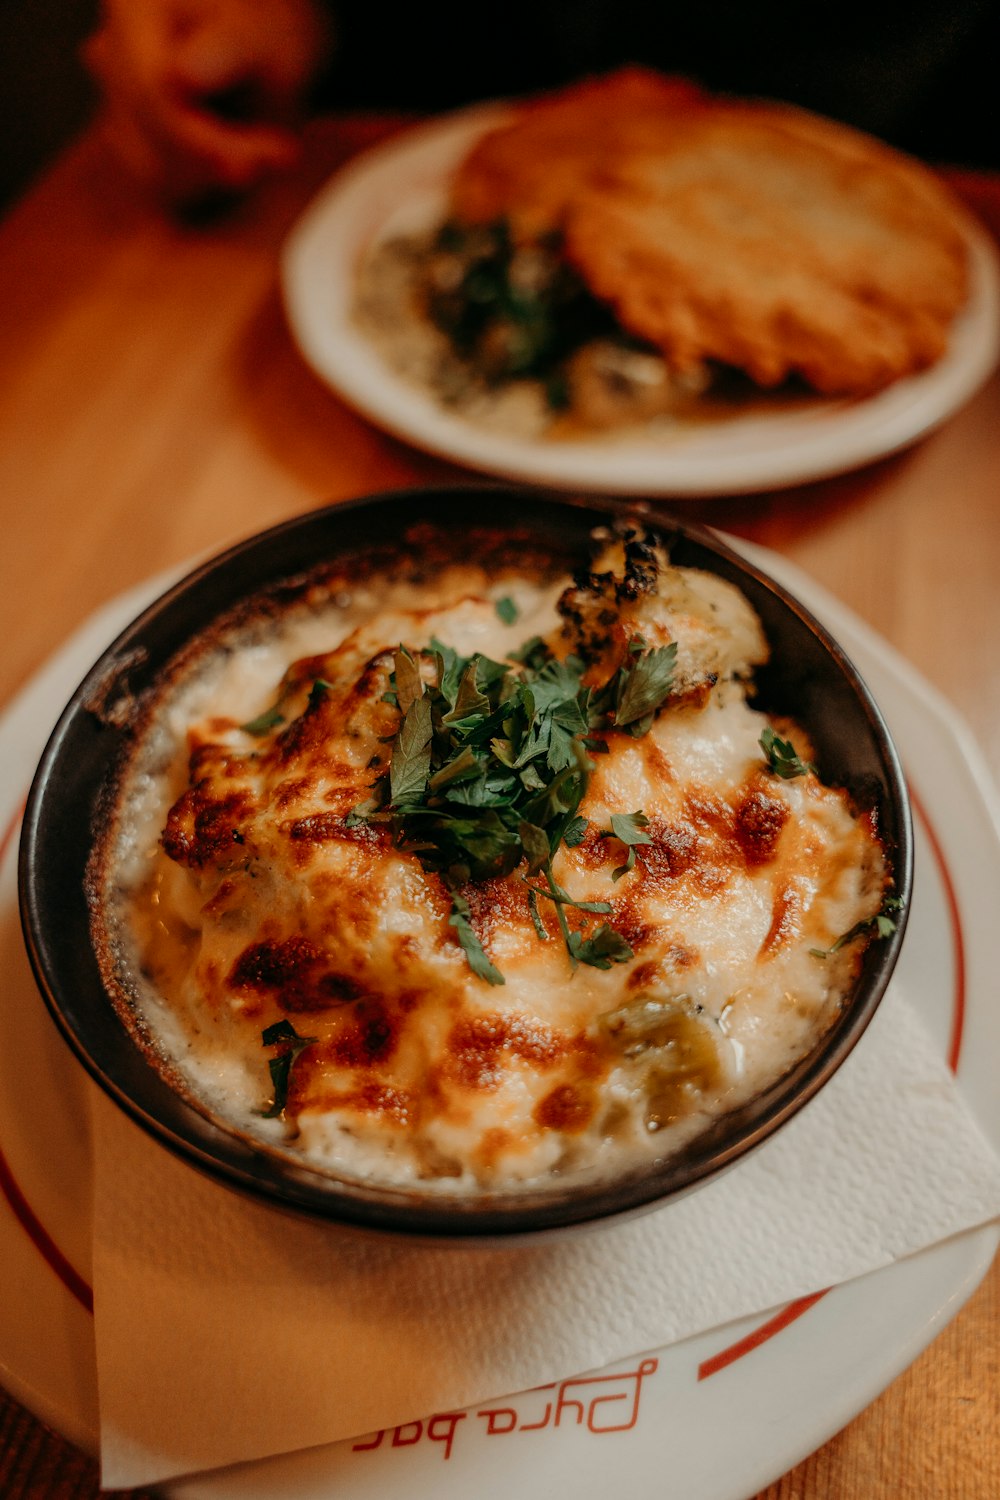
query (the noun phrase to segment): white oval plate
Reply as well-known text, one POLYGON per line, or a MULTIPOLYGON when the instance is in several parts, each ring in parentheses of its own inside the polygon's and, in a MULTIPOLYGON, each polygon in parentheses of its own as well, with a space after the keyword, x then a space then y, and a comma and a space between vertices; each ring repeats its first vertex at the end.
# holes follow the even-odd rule
POLYGON ((363 154, 329 181, 292 230, 283 249, 281 276, 287 318, 299 349, 316 374, 370 421, 418 447, 487 473, 545 485, 611 493, 693 497, 745 493, 793 485, 853 469, 905 447, 943 421, 969 399, 992 371, 1000 354, 1000 269, 994 243, 970 220, 968 225, 973 285, 969 303, 957 321, 948 353, 925 373, 899 381, 873 398, 855 401, 820 401, 796 411, 752 411, 732 418, 684 427, 655 439, 561 441, 512 437, 479 428, 397 374, 352 319, 355 268, 368 246, 387 235, 427 228, 441 218, 449 174, 479 134, 508 115, 501 107, 463 111, 413 129, 363 154))
MULTIPOLYGON (((521 1394, 491 1407, 443 1415, 358 1442, 344 1442, 220 1471, 168 1486, 170 1500, 364 1500, 510 1500, 547 1500, 558 1488, 583 1500, 603 1500, 625 1484, 634 1500, 662 1500, 665 1471, 673 1494, 688 1500, 745 1500, 803 1459, 867 1405, 952 1318, 985 1275, 1000 1240, 1000 1227, 991 1224, 764 1318, 751 1318, 581 1379, 521 1394)), ((0 1301, 0 1382, 38 1415, 83 1447, 97 1451, 98 1421, 90 1285, 90 1154, 87 1134, 89 1081, 58 1036, 32 983, 16 910, 15 851, 20 802, 48 734, 64 703, 102 647, 165 585, 162 579, 112 603, 78 632, 0 719, 0 873, 0 1198, 0 1256, 7 1294, 0 1301)), ((1000 816, 988 771, 952 709, 860 621, 784 560, 761 549, 735 543, 812 607, 848 650, 878 698, 900 750, 916 805, 917 880, 900 975, 989 1138, 1000 1148, 1000 1097, 995 1084, 1000 1045, 992 932, 1000 893, 1000 816)))

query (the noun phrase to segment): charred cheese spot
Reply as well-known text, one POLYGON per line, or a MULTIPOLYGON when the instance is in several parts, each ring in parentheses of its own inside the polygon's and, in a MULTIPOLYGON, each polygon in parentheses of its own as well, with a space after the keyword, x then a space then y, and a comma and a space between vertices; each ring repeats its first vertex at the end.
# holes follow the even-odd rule
POLYGON ((324 1011, 357 999, 366 993, 364 987, 350 976, 336 973, 329 968, 327 956, 307 938, 299 936, 278 941, 268 941, 250 946, 240 955, 229 977, 229 982, 235 990, 249 990, 271 995, 281 1010, 291 1014, 324 1011))
POLYGON ((574 1083, 562 1083, 544 1096, 534 1110, 534 1119, 544 1129, 570 1133, 583 1132, 593 1120, 597 1107, 597 1100, 593 1090, 574 1083))
POLYGON ((471 1089, 496 1089, 514 1059, 528 1061, 536 1068, 549 1069, 567 1053, 568 1044, 549 1028, 536 1020, 525 1016, 488 1013, 461 1019, 452 1029, 447 1039, 448 1072, 464 1087, 471 1089))
POLYGON ((273 804, 279 810, 303 801, 315 791, 316 784, 314 778, 310 777, 289 778, 285 783, 277 785, 274 793, 273 804))
POLYGON ((202 783, 198 783, 185 792, 169 813, 162 837, 162 847, 169 857, 194 869, 231 860, 244 852, 245 836, 243 829, 253 809, 252 799, 246 792, 236 791, 220 797, 213 797, 202 783))
POLYGON ((324 1087, 321 1073, 316 1063, 310 1063, 306 1052, 293 1072, 289 1090, 289 1113, 300 1118, 308 1112, 312 1114, 332 1113, 349 1119, 356 1116, 370 1117, 381 1125, 405 1129, 414 1122, 417 1102, 408 1090, 373 1080, 366 1080, 356 1087, 341 1090, 324 1087))
POLYGON ((675 880, 692 869, 698 857, 699 849, 698 839, 694 826, 684 821, 668 824, 651 821, 648 831, 652 843, 643 850, 643 867, 651 880, 675 880))
POLYGON ((645 990, 656 979, 660 966, 655 962, 645 962, 634 965, 628 976, 627 985, 630 990, 645 990))
POLYGON ((346 832, 343 817, 331 812, 326 812, 295 819, 287 828, 289 836, 292 840, 313 843, 321 843, 339 837, 344 837, 346 832))
POLYGON ((767 863, 775 858, 780 835, 789 817, 789 807, 781 798, 770 794, 759 781, 749 786, 738 804, 736 814, 736 836, 748 865, 754 866, 767 863))
POLYGON ((637 964, 628 975, 627 986, 628 991, 646 991, 661 982, 671 983, 674 975, 683 975, 685 971, 695 968, 701 959, 697 952, 680 944, 665 943, 657 960, 637 964))
POLYGON ((372 1068, 383 1064, 390 1059, 398 1044, 400 1021, 392 1016, 385 1005, 374 1000, 362 1003, 351 1018, 330 1043, 330 1055, 340 1065, 353 1069, 372 1068))

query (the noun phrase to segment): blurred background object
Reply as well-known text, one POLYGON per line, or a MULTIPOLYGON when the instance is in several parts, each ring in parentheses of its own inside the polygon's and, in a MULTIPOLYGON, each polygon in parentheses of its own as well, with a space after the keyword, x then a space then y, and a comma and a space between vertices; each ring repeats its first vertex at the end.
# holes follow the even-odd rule
MULTIPOLYGON (((844 0, 835 7, 806 7, 784 0, 749 6, 742 0, 719 0, 699 6, 581 0, 572 5, 510 0, 473 24, 467 0, 442 0, 427 6, 376 7, 361 0, 329 0, 338 42, 314 101, 319 108, 439 110, 482 98, 541 89, 632 60, 691 75, 714 89, 786 99, 866 129, 929 161, 986 167, 1000 165, 1000 138, 995 111, 996 59, 1000 52, 1000 7, 991 0, 867 0, 844 0)), ((10 204, 93 113, 99 95, 80 58, 81 43, 98 25, 99 0, 0 0, 0 208, 10 204)), ((244 0, 258 18, 269 0, 244 0)), ((130 0, 135 9, 164 0, 130 0)))
POLYGON ((28 185, 54 155, 86 122, 95 106, 96 92, 79 59, 79 47, 94 25, 98 0, 0 0, 0 208, 5 207, 28 185))

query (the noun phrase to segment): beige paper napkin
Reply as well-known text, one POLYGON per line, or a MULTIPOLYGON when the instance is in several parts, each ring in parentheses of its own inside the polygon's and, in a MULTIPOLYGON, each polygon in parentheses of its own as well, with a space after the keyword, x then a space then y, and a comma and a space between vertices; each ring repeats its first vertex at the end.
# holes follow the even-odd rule
POLYGON ((1000 1214, 1000 1161, 979 1130, 911 1005, 899 972, 870 1029, 840 1072, 804 1112, 739 1168, 674 1205, 618 1225, 498 1250, 417 1247, 306 1222, 242 1199, 168 1156, 93 1091, 96 1184, 94 1274, 103 1484, 125 1487, 366 1433, 582 1373, 865 1273, 1000 1214))

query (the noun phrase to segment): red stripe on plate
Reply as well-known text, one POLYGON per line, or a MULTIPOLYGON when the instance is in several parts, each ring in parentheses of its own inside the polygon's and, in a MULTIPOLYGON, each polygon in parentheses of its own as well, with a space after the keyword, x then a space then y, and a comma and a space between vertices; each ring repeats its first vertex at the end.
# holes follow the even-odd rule
POLYGON ((17 829, 25 809, 25 801, 22 801, 0 838, 0 867, 3 863, 9 846, 17 829))
MULTIPOLYGON (((46 1230, 26 1199, 3 1153, 0 1148, 0 1190, 16 1218, 41 1256, 70 1293, 89 1313, 93 1313, 93 1293, 91 1288, 75 1269, 46 1230)), ((23 802, 0 837, 0 866, 4 860, 25 809, 23 802)))
POLYGON ((33 1244, 50 1268, 70 1293, 88 1313, 93 1313, 93 1293, 91 1287, 79 1274, 53 1240, 37 1217, 21 1191, 1 1150, 0 1153, 0 1188, 12 1211, 33 1244))
POLYGON ((700 1364, 698 1368, 698 1381, 705 1379, 741 1358, 769 1340, 795 1321, 827 1294, 828 1288, 794 1301, 742 1339, 729 1346, 700 1364))
POLYGON ((944 890, 951 929, 954 960, 952 1027, 946 1058, 950 1069, 957 1074, 964 1035, 966 1012, 966 953, 963 927, 956 891, 941 843, 920 798, 911 786, 910 791, 911 801, 924 827, 944 890))

